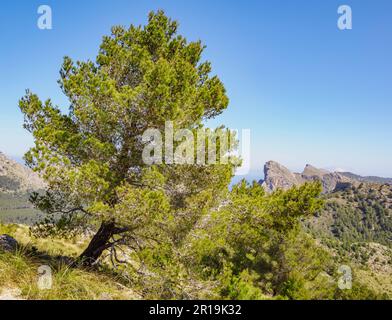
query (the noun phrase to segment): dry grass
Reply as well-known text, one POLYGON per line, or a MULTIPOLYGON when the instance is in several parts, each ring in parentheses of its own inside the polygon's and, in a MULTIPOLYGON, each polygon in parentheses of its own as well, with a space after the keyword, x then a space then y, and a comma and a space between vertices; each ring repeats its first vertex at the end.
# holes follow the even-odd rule
POLYGON ((75 256, 80 253, 84 245, 83 241, 76 239, 69 241, 59 239, 51 240, 34 239, 29 236, 28 227, 13 225, 4 226, 0 225, 0 234, 6 233, 17 239, 22 246, 16 253, 0 253, 0 296, 2 291, 6 292, 20 292, 20 298, 26 299, 67 300, 120 299, 138 299, 139 297, 130 289, 121 284, 121 279, 109 270, 103 271, 71 268, 61 260, 58 256, 66 256, 70 257, 75 256), (51 289, 43 290, 39 288, 38 281, 39 277, 38 268, 43 265, 50 266, 52 273, 52 285, 51 289), (38 250, 33 249, 35 246, 38 250))

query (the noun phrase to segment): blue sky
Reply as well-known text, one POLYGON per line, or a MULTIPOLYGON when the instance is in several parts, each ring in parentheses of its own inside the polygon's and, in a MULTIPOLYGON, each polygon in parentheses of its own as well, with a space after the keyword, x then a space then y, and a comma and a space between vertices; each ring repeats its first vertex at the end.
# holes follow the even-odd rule
POLYGON ((1 37, 0 64, 0 150, 18 159, 32 144, 32 138, 22 128, 23 118, 16 105, 27 87, 44 99, 51 97, 55 103, 66 108, 68 104, 57 85, 59 68, 64 54, 80 60, 95 58, 103 34, 109 34, 111 25, 145 24, 148 11, 161 9, 180 22, 180 32, 191 40, 201 39, 207 46, 204 57, 212 62, 214 71, 225 83, 230 99, 229 109, 209 125, 224 124, 233 129, 250 128, 252 137, 252 175, 261 177, 264 161, 274 159, 294 170, 301 170, 306 163, 325 168, 341 168, 362 174, 392 176, 392 62, 392 1, 370 0, 287 1, 279 0, 231 1, 227 0, 201 1, 143 1, 121 0, 69 1, 2 0, 0 8, 0 33, 1 37), (344 3, 350 5, 353 12, 353 29, 342 31, 337 28, 337 8, 344 3), (49 4, 53 12, 53 30, 39 30, 37 26, 37 7, 42 4, 49 4))

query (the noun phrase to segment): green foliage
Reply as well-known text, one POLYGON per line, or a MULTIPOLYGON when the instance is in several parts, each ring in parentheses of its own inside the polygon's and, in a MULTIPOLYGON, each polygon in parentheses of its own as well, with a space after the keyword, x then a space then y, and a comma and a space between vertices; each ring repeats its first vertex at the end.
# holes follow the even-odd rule
POLYGON ((380 293, 376 292, 368 287, 366 284, 363 284, 359 282, 355 282, 350 290, 337 290, 333 298, 335 299, 342 300, 387 300, 391 297, 384 293, 380 293))
POLYGON ((236 300, 264 300, 269 298, 263 294, 261 289, 255 285, 260 277, 254 271, 251 273, 246 269, 244 270, 238 275, 233 274, 232 268, 228 267, 224 269, 222 274, 218 276, 218 278, 221 284, 221 295, 227 299, 236 300))
POLYGON ((210 215, 199 227, 190 240, 191 244, 189 248, 188 258, 205 279, 221 281, 220 295, 227 298, 262 298, 266 295, 280 295, 287 298, 298 298, 299 291, 304 291, 302 298, 308 298, 323 297, 323 293, 307 289, 307 287, 319 273, 328 269, 329 256, 323 249, 317 246, 311 238, 303 234, 299 226, 300 218, 311 215, 321 208, 322 203, 318 197, 321 191, 321 187, 318 183, 305 185, 293 188, 288 191, 278 191, 272 194, 266 194, 263 188, 256 183, 248 186, 244 181, 234 186, 225 205, 210 215))

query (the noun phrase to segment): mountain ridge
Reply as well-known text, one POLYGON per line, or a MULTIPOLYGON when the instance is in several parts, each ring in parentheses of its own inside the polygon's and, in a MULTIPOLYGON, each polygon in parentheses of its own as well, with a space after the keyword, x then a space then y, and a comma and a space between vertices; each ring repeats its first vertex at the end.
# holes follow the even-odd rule
POLYGON ((362 183, 388 184, 392 186, 392 178, 385 178, 373 176, 362 176, 349 172, 331 172, 327 170, 317 168, 309 164, 305 166, 304 170, 300 173, 293 172, 278 162, 272 160, 265 163, 264 168, 264 178, 258 182, 264 187, 267 192, 272 192, 278 189, 286 190, 294 186, 298 186, 306 182, 315 181, 320 181, 322 184, 324 193, 329 193, 352 186, 357 187, 362 183))

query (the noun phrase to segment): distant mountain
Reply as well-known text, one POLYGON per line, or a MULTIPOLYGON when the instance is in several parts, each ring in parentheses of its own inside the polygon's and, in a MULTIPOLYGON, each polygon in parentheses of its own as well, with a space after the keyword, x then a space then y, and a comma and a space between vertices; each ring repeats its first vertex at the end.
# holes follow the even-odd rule
POLYGON ((260 180, 259 182, 269 193, 278 189, 287 190, 293 186, 302 184, 309 181, 320 181, 322 184, 324 193, 329 193, 350 187, 358 187, 360 183, 369 182, 369 183, 388 184, 392 184, 392 179, 376 177, 364 177, 346 172, 330 172, 326 170, 317 168, 309 164, 307 164, 302 173, 294 173, 282 165, 274 161, 268 161, 264 167, 264 180, 260 180))
POLYGON ((17 223, 30 225, 39 220, 42 214, 38 211, 34 209, 32 205, 29 201, 29 195, 31 191, 38 191, 45 188, 45 185, 38 175, 31 170, 16 162, 10 159, 0 152, 0 223, 17 223))
POLYGON ((324 192, 328 193, 347 185, 355 183, 356 181, 345 176, 337 172, 330 172, 326 170, 316 168, 308 164, 304 169, 302 173, 294 173, 282 165, 274 161, 268 161, 264 167, 264 180, 259 181, 268 192, 276 191, 274 190, 279 189, 286 190, 296 185, 300 185, 308 181, 319 181, 322 183, 324 192))
POLYGON ((386 178, 374 176, 362 176, 349 172, 341 172, 339 173, 351 179, 357 180, 363 182, 375 183, 386 184, 391 184, 392 186, 392 178, 386 178))
POLYGON ((24 193, 30 191, 43 189, 45 185, 41 178, 38 175, 28 168, 7 157, 0 151, 0 193, 24 193))

